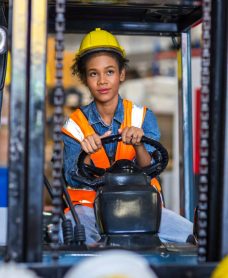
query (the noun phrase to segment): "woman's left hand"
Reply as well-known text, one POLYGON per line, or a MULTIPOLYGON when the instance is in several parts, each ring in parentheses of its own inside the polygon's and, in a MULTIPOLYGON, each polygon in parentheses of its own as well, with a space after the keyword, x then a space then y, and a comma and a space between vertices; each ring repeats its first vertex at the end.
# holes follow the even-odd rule
POLYGON ((132 144, 134 146, 138 146, 142 144, 141 141, 142 137, 144 134, 143 129, 132 126, 130 127, 125 127, 124 129, 120 129, 117 131, 121 134, 122 138, 122 142, 126 144, 132 144))

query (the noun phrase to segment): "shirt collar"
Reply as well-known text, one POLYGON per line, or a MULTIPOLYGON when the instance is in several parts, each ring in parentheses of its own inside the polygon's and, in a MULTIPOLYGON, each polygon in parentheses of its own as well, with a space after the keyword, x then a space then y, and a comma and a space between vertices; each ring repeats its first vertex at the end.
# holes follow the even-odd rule
MULTIPOLYGON (((95 102, 94 101, 90 104, 91 108, 89 112, 88 119, 91 124, 92 125, 98 123, 103 122, 101 117, 97 110, 95 102)), ((117 121, 121 124, 123 122, 124 114, 124 110, 122 98, 119 95, 118 99, 118 103, 117 106, 113 119, 117 121)))

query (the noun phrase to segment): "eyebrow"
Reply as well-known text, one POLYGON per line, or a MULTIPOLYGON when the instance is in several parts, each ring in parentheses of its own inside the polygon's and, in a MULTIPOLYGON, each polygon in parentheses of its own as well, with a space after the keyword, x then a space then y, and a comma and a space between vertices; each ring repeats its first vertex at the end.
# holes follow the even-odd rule
MULTIPOLYGON (((105 69, 114 68, 116 67, 112 65, 108 65, 110 66, 106 66, 105 69)), ((96 71, 98 69, 94 68, 90 68, 90 69, 87 70, 89 71, 96 71)))

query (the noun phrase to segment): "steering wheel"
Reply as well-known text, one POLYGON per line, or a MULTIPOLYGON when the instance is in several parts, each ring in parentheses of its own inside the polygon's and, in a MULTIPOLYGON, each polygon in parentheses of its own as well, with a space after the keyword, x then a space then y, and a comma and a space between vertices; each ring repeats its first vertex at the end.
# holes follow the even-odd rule
MULTIPOLYGON (((168 163, 168 153, 166 149, 162 145, 162 144, 157 141, 147 137, 143 136, 140 142, 152 145, 155 149, 152 155, 154 162, 150 165, 146 167, 140 167, 136 165, 130 160, 122 159, 115 162, 111 167, 107 168, 100 168, 93 165, 89 165, 84 163, 85 158, 87 154, 84 150, 79 154, 77 166, 78 166, 78 172, 80 176, 74 178, 78 181, 93 188, 93 189, 104 184, 105 182, 105 173, 110 173, 110 172, 114 173, 122 172, 133 173, 142 172, 148 175, 152 178, 158 176, 166 167, 168 163)), ((101 139, 102 145, 107 144, 114 142, 118 142, 122 140, 122 138, 120 134, 116 135, 112 135, 101 139)))

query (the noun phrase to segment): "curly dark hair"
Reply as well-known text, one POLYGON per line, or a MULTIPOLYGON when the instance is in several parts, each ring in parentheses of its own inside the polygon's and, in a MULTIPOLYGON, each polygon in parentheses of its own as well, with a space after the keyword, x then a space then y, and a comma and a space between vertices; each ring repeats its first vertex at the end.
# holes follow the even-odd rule
POLYGON ((99 50, 95 51, 88 53, 81 57, 76 56, 74 60, 73 59, 73 64, 71 67, 72 73, 73 75, 77 75, 82 82, 82 83, 86 84, 86 64, 90 57, 91 57, 95 54, 99 53, 103 53, 103 52, 108 54, 116 60, 118 64, 119 70, 122 71, 122 69, 127 68, 128 59, 127 59, 123 57, 118 53, 111 50, 99 50))

